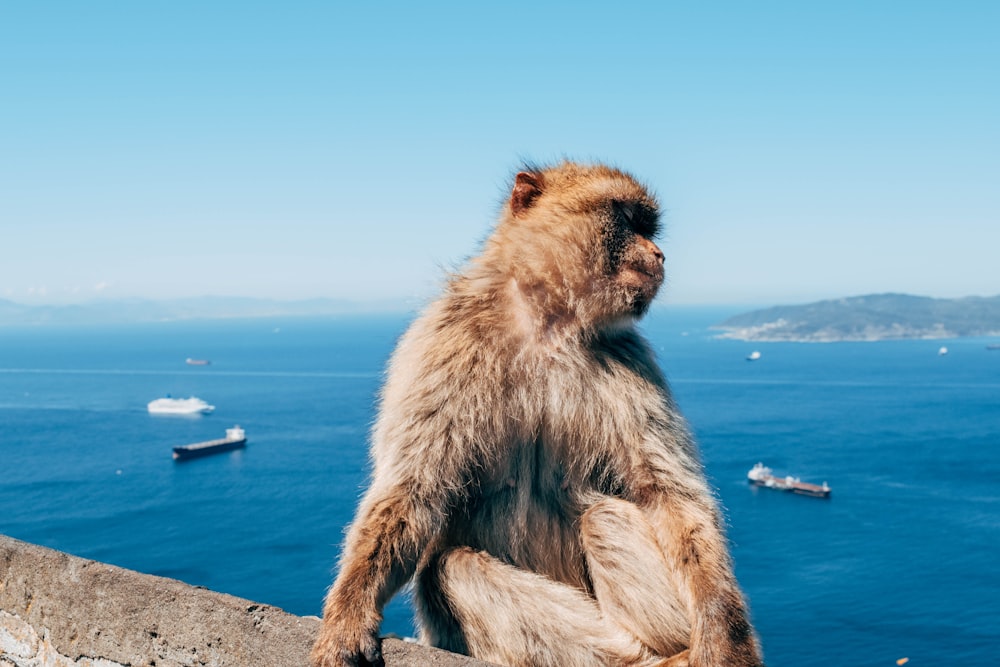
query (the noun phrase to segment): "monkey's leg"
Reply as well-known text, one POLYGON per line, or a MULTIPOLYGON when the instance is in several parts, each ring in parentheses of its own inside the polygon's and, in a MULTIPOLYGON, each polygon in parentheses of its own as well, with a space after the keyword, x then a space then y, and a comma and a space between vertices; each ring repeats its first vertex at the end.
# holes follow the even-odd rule
POLYGON ((763 664, 757 639, 750 624, 746 605, 734 576, 726 542, 718 517, 710 506, 692 501, 676 493, 662 495, 642 508, 662 547, 672 581, 691 611, 690 665, 727 665, 735 667, 759 666, 763 664))
POLYGON ((598 603, 605 617, 617 623, 660 656, 669 656, 679 653, 690 645, 691 627, 687 606, 679 596, 661 547, 650 524, 637 506, 627 501, 615 498, 605 498, 592 505, 581 518, 581 534, 589 571, 598 603))
POLYGON ((481 659, 512 667, 571 667, 642 666, 658 664, 637 640, 615 624, 606 620, 594 600, 584 592, 534 573, 511 566, 483 552, 463 547, 447 551, 421 573, 416 594, 419 607, 423 641, 454 650, 460 650, 481 659))

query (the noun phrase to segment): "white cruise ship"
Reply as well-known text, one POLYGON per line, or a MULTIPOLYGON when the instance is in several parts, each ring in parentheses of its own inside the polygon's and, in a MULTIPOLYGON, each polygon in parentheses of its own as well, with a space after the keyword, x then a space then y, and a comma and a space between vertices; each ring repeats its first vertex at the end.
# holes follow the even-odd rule
POLYGON ((147 407, 150 414, 205 414, 210 413, 216 408, 203 400, 195 397, 183 398, 173 398, 169 397, 156 399, 148 403, 147 407))

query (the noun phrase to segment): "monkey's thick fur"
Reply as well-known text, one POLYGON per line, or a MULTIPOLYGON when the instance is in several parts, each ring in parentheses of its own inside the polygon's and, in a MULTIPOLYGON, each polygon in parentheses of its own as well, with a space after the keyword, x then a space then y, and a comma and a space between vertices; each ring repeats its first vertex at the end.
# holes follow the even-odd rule
POLYGON ((760 652, 732 568, 717 506, 705 480, 698 453, 648 345, 634 327, 663 281, 663 255, 651 239, 658 229, 658 205, 650 193, 629 175, 608 166, 567 163, 518 173, 497 226, 482 251, 402 337, 391 361, 372 438, 373 478, 346 538, 339 574, 326 599, 322 629, 311 656, 316 666, 382 664, 378 632, 383 606, 412 577, 420 641, 503 665, 569 667, 597 665, 743 666, 761 664, 760 652))

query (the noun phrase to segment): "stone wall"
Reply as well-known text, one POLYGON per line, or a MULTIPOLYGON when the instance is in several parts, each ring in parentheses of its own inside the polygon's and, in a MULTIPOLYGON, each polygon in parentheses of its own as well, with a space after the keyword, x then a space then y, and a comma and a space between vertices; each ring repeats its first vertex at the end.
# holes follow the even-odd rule
MULTIPOLYGON (((0 667, 178 667, 183 666, 304 667, 320 621, 314 617, 299 617, 270 606, 192 586, 173 580, 139 573, 0 536, 0 667)), ((387 667, 433 666, 438 667, 487 667, 487 663, 389 638, 383 647, 387 667)))

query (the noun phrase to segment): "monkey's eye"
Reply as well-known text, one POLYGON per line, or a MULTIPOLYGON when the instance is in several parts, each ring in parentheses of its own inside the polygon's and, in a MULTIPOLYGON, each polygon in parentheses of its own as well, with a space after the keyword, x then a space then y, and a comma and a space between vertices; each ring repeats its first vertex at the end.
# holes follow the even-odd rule
POLYGON ((613 208, 617 217, 622 221, 631 225, 635 214, 635 205, 630 202, 623 202, 615 200, 612 203, 613 208))
POLYGON ((622 226, 639 235, 650 238, 656 234, 658 227, 657 216, 655 211, 635 202, 612 200, 612 206, 615 217, 622 226))

